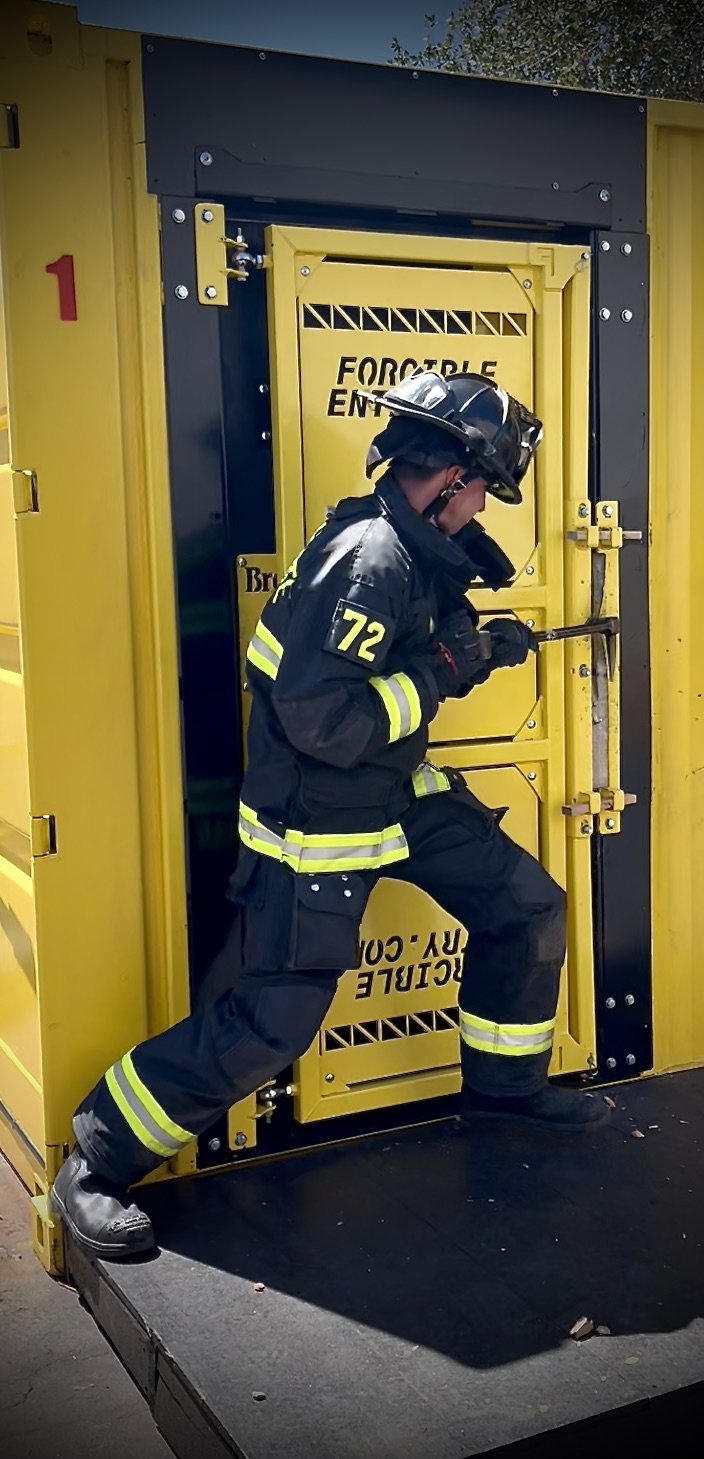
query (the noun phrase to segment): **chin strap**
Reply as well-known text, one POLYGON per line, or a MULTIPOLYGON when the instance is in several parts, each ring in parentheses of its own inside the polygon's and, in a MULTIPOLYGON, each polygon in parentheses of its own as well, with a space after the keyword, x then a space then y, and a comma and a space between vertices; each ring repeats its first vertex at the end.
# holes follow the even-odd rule
POLYGON ((465 487, 467 483, 459 479, 454 485, 446 487, 424 510, 422 514, 424 519, 433 521, 436 524, 437 517, 454 496, 460 493, 465 487))

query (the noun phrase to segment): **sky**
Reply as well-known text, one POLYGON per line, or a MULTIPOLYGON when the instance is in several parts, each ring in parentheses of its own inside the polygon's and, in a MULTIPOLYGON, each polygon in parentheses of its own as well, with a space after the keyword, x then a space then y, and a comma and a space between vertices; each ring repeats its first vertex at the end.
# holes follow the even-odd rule
POLYGON ((419 48, 426 33, 424 14, 432 8, 431 0, 74 0, 81 22, 138 31, 360 61, 383 63, 391 59, 391 40, 395 36, 411 51, 419 48))

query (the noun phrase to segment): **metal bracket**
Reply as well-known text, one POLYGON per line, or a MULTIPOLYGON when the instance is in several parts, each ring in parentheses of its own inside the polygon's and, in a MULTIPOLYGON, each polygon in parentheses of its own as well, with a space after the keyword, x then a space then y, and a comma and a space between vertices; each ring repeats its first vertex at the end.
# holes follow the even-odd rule
POLYGON ((270 265, 269 256, 250 252, 246 240, 239 226, 235 239, 226 236, 224 204, 198 202, 194 209, 194 222, 198 301, 204 305, 227 307, 229 302, 227 284, 230 277, 242 283, 250 277, 250 269, 263 269, 270 265), (233 267, 228 260, 228 250, 234 251, 233 267))
POLYGON ((17 516, 29 513, 35 513, 39 511, 36 474, 32 470, 22 469, 12 469, 12 482, 14 511, 17 516))
POLYGON ((51 815, 30 817, 30 853, 33 858, 45 857, 56 854, 57 847, 56 840, 56 830, 55 817, 51 815))
POLYGON ((638 802, 636 795, 625 792, 619 788, 609 788, 601 790, 580 792, 573 802, 562 806, 562 815, 568 818, 567 834, 572 837, 591 836, 595 830, 602 835, 615 835, 620 831, 620 816, 625 808, 638 802))

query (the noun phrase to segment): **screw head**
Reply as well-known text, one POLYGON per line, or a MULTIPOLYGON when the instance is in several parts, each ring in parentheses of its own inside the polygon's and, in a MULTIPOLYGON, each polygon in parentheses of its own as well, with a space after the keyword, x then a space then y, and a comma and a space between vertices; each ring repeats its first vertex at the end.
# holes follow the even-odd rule
POLYGON ((586 249, 582 251, 581 257, 583 261, 589 261, 591 254, 590 249, 586 249))
POLYGON ((345 889, 343 894, 347 898, 351 898, 352 896, 352 891, 348 889, 345 889))
POLYGON ((307 277, 310 273, 310 268, 306 266, 302 266, 300 270, 301 276, 307 277))
POLYGON ((214 219, 214 213, 209 209, 204 209, 201 214, 201 218, 204 223, 211 223, 214 219))
POLYGON ((526 575, 530 576, 534 575, 534 566, 530 565, 525 568, 526 575))
POLYGON ((245 556, 239 555, 236 560, 237 566, 241 567, 245 567, 247 564, 247 560, 245 556))
POLYGON ((220 1150, 221 1146, 221 1142, 219 1138, 215 1137, 208 1140, 208 1148, 213 1154, 220 1150))
POLYGON ((612 1069, 616 1067, 617 1062, 614 1057, 610 1057, 606 1059, 606 1064, 607 1068, 612 1069))
POLYGON ((211 285, 207 285, 204 290, 205 296, 210 299, 217 297, 217 288, 211 285))
POLYGON ((633 1066, 636 1062, 636 1057, 632 1054, 626 1054, 626 1062, 629 1066, 633 1066))
POLYGON ((172 210, 172 218, 176 223, 180 224, 185 222, 186 216, 185 211, 178 207, 177 207, 172 210))
POLYGON ((260 61, 265 61, 267 57, 266 52, 262 51, 260 51, 258 57, 260 61))
POLYGON ((183 300, 187 299, 189 295, 189 291, 187 286, 183 284, 180 284, 175 287, 174 291, 175 295, 179 300, 183 300))
POLYGON ((415 70, 412 74, 412 78, 414 81, 419 79, 419 73, 415 70))
POLYGON ((579 665, 579 676, 583 678, 591 677, 591 671, 588 665, 584 664, 579 665))
POLYGON ((610 830, 614 829, 616 823, 614 817, 607 817, 605 823, 607 829, 610 830))
POLYGON ((604 517, 609 518, 614 514, 611 507, 607 505, 603 509, 603 513, 604 517))
POLYGON ((271 438, 271 432, 267 430, 261 431, 261 440, 264 442, 268 442, 271 438))
POLYGON ((610 200, 611 196, 610 190, 606 188, 602 188, 599 192, 599 199, 603 202, 607 202, 610 200))
POLYGON ((612 997, 607 997, 605 1001, 605 1005, 607 1009, 614 1009, 616 1005, 616 1000, 612 997))
POLYGON ((560 189, 560 186, 559 181, 554 180, 552 183, 552 188, 555 192, 556 191, 560 189))
POLYGON ((621 253, 625 255, 630 255, 632 251, 632 247, 630 243, 626 242, 621 245, 621 253))
POLYGON ((319 892, 320 889, 319 884, 315 882, 311 884, 311 891, 315 893, 319 892))
POLYGON ((631 994, 627 994, 625 997, 625 1002, 626 1006, 633 1006, 635 1003, 635 997, 631 994))
POLYGON ((558 89, 553 88, 552 93, 553 97, 558 97, 559 93, 558 89))
POLYGON ((241 1131, 236 1133, 234 1140, 234 1147, 241 1148, 247 1144, 247 1135, 241 1131))
POLYGON ((245 678, 242 683, 242 688, 244 692, 248 692, 249 690, 249 686, 248 682, 245 678))
POLYGON ((536 771, 529 771, 527 777, 529 781, 535 781, 536 777, 536 771))
POLYGON ((591 822, 585 820, 581 822, 580 828, 583 835, 588 836, 592 835, 593 830, 591 822))
POLYGON ((262 395, 267 395, 269 392, 269 387, 267 383, 261 382, 258 387, 258 392, 262 395))
POLYGON ((199 154, 199 161, 204 166, 208 166, 212 165, 213 159, 212 154, 208 151, 204 151, 199 154))
POLYGON ((534 628, 535 624, 535 620, 531 619, 526 619, 526 626, 531 629, 534 628))
POLYGON ((326 1083, 330 1083, 334 1082, 335 1077, 333 1073, 328 1073, 324 1075, 326 1083))
POLYGON ((621 318, 623 322, 631 322, 633 315, 632 311, 629 309, 625 309, 621 311, 621 318))
POLYGON ((606 321, 610 318, 611 313, 610 309, 606 307, 602 307, 599 311, 599 316, 601 320, 606 321))
POLYGON ((589 507, 587 504, 581 503, 578 509, 578 516, 581 518, 585 518, 589 516, 589 507))
POLYGON ((610 251, 611 244, 608 240, 605 239, 601 241, 600 246, 601 251, 606 252, 610 251))
POLYGON ((535 719, 528 719, 526 728, 531 729, 536 728, 536 723, 535 719))
POLYGON ((532 281, 529 279, 523 279, 523 285, 524 289, 529 290, 532 288, 532 281))

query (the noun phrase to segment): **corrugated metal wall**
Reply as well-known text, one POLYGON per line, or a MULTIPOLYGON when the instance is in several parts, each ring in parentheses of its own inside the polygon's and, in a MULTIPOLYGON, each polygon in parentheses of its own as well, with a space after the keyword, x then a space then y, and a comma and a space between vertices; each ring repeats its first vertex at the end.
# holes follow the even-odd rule
POLYGON ((649 105, 649 229, 652 240, 651 305, 651 606, 653 730, 653 957, 655 1068, 661 1070, 704 1061, 704 779, 704 297, 704 107, 695 104, 654 102, 649 105))

